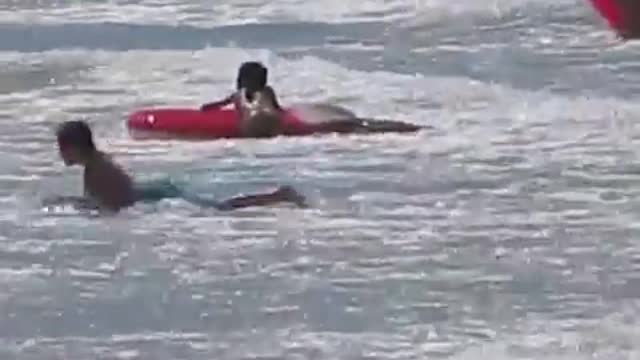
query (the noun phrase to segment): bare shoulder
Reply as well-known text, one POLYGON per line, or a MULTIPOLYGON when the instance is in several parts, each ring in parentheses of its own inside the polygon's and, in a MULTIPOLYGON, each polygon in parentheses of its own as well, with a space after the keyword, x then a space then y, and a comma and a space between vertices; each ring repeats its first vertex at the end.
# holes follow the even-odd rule
POLYGON ((274 89, 270 86, 268 85, 264 88, 263 93, 264 95, 268 100, 276 109, 281 110, 281 107, 274 89))
POLYGON ((268 85, 266 85, 263 91, 265 95, 273 99, 275 99, 276 98, 276 94, 274 89, 270 86, 268 85))
POLYGON ((134 202, 133 181, 123 168, 117 164, 106 154, 100 153, 85 170, 85 192, 98 202, 102 206, 110 209, 117 210, 134 202))
POLYGON ((125 181, 131 181, 130 177, 124 169, 123 167, 116 163, 113 159, 111 155, 104 153, 100 153, 99 162, 99 166, 97 166, 96 172, 102 175, 107 176, 111 178, 119 178, 125 181))

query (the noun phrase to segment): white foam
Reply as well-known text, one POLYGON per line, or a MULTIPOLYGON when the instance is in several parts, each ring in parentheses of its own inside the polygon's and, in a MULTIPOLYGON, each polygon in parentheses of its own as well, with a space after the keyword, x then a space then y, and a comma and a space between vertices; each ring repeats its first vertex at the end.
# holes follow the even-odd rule
POLYGON ((73 23, 97 21, 102 22, 123 22, 131 24, 155 24, 170 25, 187 24, 199 26, 212 26, 275 21, 335 21, 379 19, 383 17, 393 16, 405 9, 406 0, 397 0, 381 3, 375 0, 364 0, 357 3, 334 0, 319 2, 304 0, 278 0, 269 2, 250 0, 241 0, 214 4, 209 1, 199 1, 181 2, 169 0, 159 1, 146 0, 135 4, 130 2, 110 1, 98 3, 77 1, 66 5, 37 8, 23 8, 19 6, 0 11, 0 22, 45 23, 73 23))
MULTIPOLYGON (((158 204, 148 213, 140 206, 112 220, 37 216, 35 221, 16 213, 13 199, 0 218, 5 232, 3 250, 9 260, 0 267, 0 287, 18 303, 28 303, 44 290, 50 298, 33 312, 72 306, 98 315, 65 315, 82 324, 74 335, 86 331, 85 322, 112 315, 112 305, 128 303, 132 310, 200 309, 192 296, 207 300, 205 312, 222 311, 240 331, 206 327, 212 334, 191 333, 182 337, 162 332, 137 333, 158 323, 141 311, 135 325, 102 323, 114 337, 101 338, 47 333, 26 342, 25 350, 50 354, 61 344, 90 355, 152 356, 136 348, 145 342, 159 352, 189 354, 195 344, 202 352, 228 349, 239 357, 295 357, 304 351, 322 358, 367 357, 391 358, 512 359, 584 360, 593 358, 630 359, 637 357, 636 307, 627 308, 598 292, 608 285, 626 296, 634 296, 636 245, 623 231, 638 221, 633 211, 602 203, 594 194, 608 186, 598 172, 616 172, 611 166, 630 160, 616 156, 615 150, 637 148, 632 120, 615 130, 612 125, 639 117, 640 107, 634 99, 578 92, 565 95, 546 90, 520 90, 504 84, 468 80, 464 75, 397 74, 391 70, 364 72, 310 56, 287 60, 269 51, 210 48, 198 51, 53 51, 36 54, 0 53, 0 70, 24 86, 0 95, 0 115, 4 123, 1 145, 4 190, 11 193, 27 183, 50 191, 56 181, 75 180, 65 189, 79 194, 79 173, 61 166, 50 128, 67 118, 86 117, 92 122, 100 145, 140 176, 178 174, 208 195, 218 190, 224 198, 258 185, 301 181, 312 195, 319 188, 318 209, 306 211, 258 209, 221 214, 177 201, 158 204), (240 61, 259 59, 271 68, 271 81, 284 102, 331 101, 345 106, 364 116, 391 117, 436 126, 438 131, 413 136, 331 137, 194 143, 169 141, 137 142, 128 138, 123 125, 127 113, 144 106, 195 106, 231 91, 240 61), (533 169, 549 172, 547 189, 529 192, 533 169), (285 315, 298 316, 309 328, 281 322, 279 309, 300 309, 285 315), (333 295, 349 297, 346 304, 311 303, 333 295), (595 184, 570 183, 565 167, 595 184), (88 303, 68 305, 77 285, 88 303), (532 310, 526 317, 517 312, 552 304, 544 316, 532 310), (47 250, 53 258, 38 267, 30 265, 47 250), (580 211, 560 201, 557 195, 580 202, 580 211), (359 316, 338 312, 352 306, 363 309, 359 316), (324 309, 319 320, 304 312, 324 309), (267 320, 246 309, 270 312, 267 320), (244 308, 233 302, 258 299, 244 308), (601 166, 595 170, 578 168, 582 164, 601 166), (370 299, 355 299, 363 293, 371 293, 370 299), (593 320, 583 314, 593 308, 593 320), (24 175, 36 170, 40 177, 24 175)), ((122 18, 147 23, 155 21, 219 22, 308 16, 314 19, 379 18, 409 13, 409 1, 372 2, 250 1, 211 5, 148 0, 136 5, 114 3, 51 6, 50 17, 34 20, 67 22, 122 18), (199 5, 217 8, 198 16, 190 15, 199 5)), ((473 2, 429 1, 416 18, 439 8, 462 13, 530 4, 526 1, 473 2)), ((17 10, 1 16, 36 15, 43 10, 17 10)), ((36 334, 38 323, 28 321, 23 331, 36 334)), ((635 200, 633 186, 616 189, 635 200)), ((565 65, 588 76, 589 67, 565 65)), ((197 327, 186 311, 178 319, 197 327)), ((7 295, 0 295, 0 307, 5 310, 7 295)))
MULTIPOLYGON (((570 329, 569 322, 530 317, 522 319, 518 322, 517 331, 510 333, 499 333, 495 341, 468 347, 451 358, 455 360, 469 360, 483 357, 498 360, 533 360, 542 358, 552 360, 584 360, 604 358, 611 359, 634 359, 640 356, 640 348, 634 340, 640 329, 636 326, 628 323, 623 317, 621 312, 614 312, 602 317, 601 321, 593 321, 592 326, 586 323, 576 329, 570 329)), ((629 308, 629 304, 622 304, 622 309, 629 308)))
MULTIPOLYGON (((285 60, 268 51, 227 48, 211 48, 193 52, 171 51, 88 52, 83 50, 50 52, 28 55, 13 53, 2 53, 2 63, 37 63, 43 70, 66 63, 67 78, 36 89, 27 89, 23 92, 0 95, 7 116, 17 117, 38 126, 73 116, 108 118, 110 123, 122 121, 127 113, 151 104, 176 107, 196 107, 205 102, 227 95, 232 89, 238 65, 243 61, 254 59, 262 61, 270 68, 270 79, 283 103, 310 102, 331 102, 351 109, 361 116, 404 119, 413 122, 451 129, 460 132, 457 140, 478 145, 498 140, 502 131, 524 126, 537 119, 546 119, 554 129, 565 129, 548 136, 565 136, 567 127, 576 124, 601 131, 602 119, 613 115, 618 119, 628 119, 640 115, 640 108, 634 103, 613 98, 563 97, 543 91, 522 91, 502 85, 470 81, 461 77, 427 77, 423 75, 398 74, 386 71, 360 72, 314 57, 285 60), (497 116, 505 120, 505 128, 483 126, 484 122, 497 116), (460 126, 476 122, 477 126, 460 126), (577 119, 574 124, 566 119, 577 119)), ((608 130, 613 137, 623 135, 612 127, 608 130)), ((538 135, 531 133, 524 138, 538 135)), ((122 127, 119 134, 125 135, 122 127)))
MULTIPOLYGON (((213 2, 206 0, 195 0, 187 2, 174 0, 144 0, 137 2, 113 0, 98 2, 86 2, 80 0, 72 2, 42 1, 36 6, 29 6, 17 1, 0 9, 0 22, 41 23, 122 22, 132 24, 147 24, 170 25, 186 24, 206 27, 260 22, 315 21, 334 22, 382 20, 386 21, 400 19, 412 18, 425 20, 471 12, 481 12, 498 15, 507 10, 539 2, 532 0, 497 0, 489 2, 480 2, 469 0, 452 2, 444 0, 389 0, 385 1, 373 0, 346 1, 342 0, 276 0, 267 2, 260 0, 237 0, 230 2, 213 2)), ((579 6, 575 0, 564 0, 562 4, 579 6)), ((548 2, 555 6, 559 2, 548 2)))

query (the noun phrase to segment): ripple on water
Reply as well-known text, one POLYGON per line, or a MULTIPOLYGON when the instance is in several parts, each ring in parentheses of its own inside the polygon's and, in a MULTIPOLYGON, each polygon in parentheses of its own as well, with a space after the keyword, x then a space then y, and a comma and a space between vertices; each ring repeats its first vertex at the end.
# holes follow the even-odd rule
MULTIPOLYGON (((92 19, 138 23, 136 34, 217 34, 216 29, 187 29, 184 24, 221 26, 242 21, 341 21, 334 26, 296 24, 314 34, 296 41, 330 39, 330 44, 304 44, 305 53, 282 42, 278 50, 249 50, 242 47, 170 50, 93 51, 84 49, 0 54, 0 155, 0 358, 211 358, 380 358, 536 358, 633 358, 638 276, 635 150, 634 120, 640 108, 623 91, 633 88, 633 46, 606 48, 583 4, 500 0, 495 7, 470 1, 416 4, 405 1, 342 3, 292 1, 225 3, 214 8, 200 1, 156 1, 73 4, 57 1, 0 4, 0 19, 19 23, 28 18, 42 33, 46 22, 84 23, 75 28, 89 30, 92 19), (196 106, 230 91, 238 63, 253 57, 265 62, 284 102, 336 100, 364 116, 397 117, 437 127, 416 135, 339 136, 192 143, 130 140, 122 123, 127 113, 146 105, 196 106), (170 176, 194 192, 217 198, 272 188, 283 182, 299 186, 313 201, 314 209, 264 208, 225 213, 202 209, 178 199, 137 206, 114 217, 94 218, 72 213, 44 213, 24 205, 38 194, 81 193, 79 171, 61 165, 52 135, 56 123, 69 118, 87 118, 96 131, 96 141, 141 179, 170 176), (371 27, 343 23, 347 20, 375 19, 371 27), (389 38, 411 44, 388 51, 389 38), (343 46, 363 32, 360 46, 343 46), (168 29, 166 20, 182 26, 168 29)), ((119 25, 104 24, 102 29, 119 36, 119 25)), ((224 30, 233 36, 248 29, 241 26, 224 30)), ((182 38, 155 42, 169 48, 182 38)))

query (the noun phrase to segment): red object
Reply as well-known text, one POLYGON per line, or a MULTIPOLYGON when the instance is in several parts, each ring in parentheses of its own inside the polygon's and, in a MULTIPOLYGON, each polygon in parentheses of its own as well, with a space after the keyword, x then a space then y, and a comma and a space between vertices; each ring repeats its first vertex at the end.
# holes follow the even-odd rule
MULTIPOLYGON (((198 109, 174 108, 165 108, 163 109, 147 109, 134 112, 128 118, 127 125, 133 137, 140 138, 157 137, 161 135, 173 137, 211 139, 222 138, 241 138, 238 113, 233 109, 221 109, 202 111, 198 109)), ((288 135, 310 135, 317 131, 316 127, 310 124, 306 124, 291 112, 287 112, 284 118, 284 127, 283 134, 288 135)))
POLYGON ((626 29, 624 9, 619 5, 618 0, 591 0, 592 3, 595 9, 599 12, 601 16, 605 18, 611 27, 615 30, 619 32, 624 32, 626 29))

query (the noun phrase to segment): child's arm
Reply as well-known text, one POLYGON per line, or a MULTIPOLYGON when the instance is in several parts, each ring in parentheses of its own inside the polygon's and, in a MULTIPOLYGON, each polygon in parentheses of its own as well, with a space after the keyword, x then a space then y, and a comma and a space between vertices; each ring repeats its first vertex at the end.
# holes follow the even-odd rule
POLYGON ((271 86, 266 86, 264 90, 264 94, 268 97, 271 102, 273 106, 276 110, 281 111, 283 110, 279 103, 279 102, 275 93, 275 92, 271 86))
POLYGON ((200 110, 202 111, 215 110, 233 103, 234 98, 236 94, 232 94, 222 100, 215 102, 205 104, 201 106, 200 110))
POLYGON ((71 206, 78 210, 85 210, 90 211, 97 210, 98 208, 97 204, 90 199, 86 197, 76 196, 54 196, 56 197, 47 198, 42 201, 42 206, 48 207, 53 206, 71 206))

